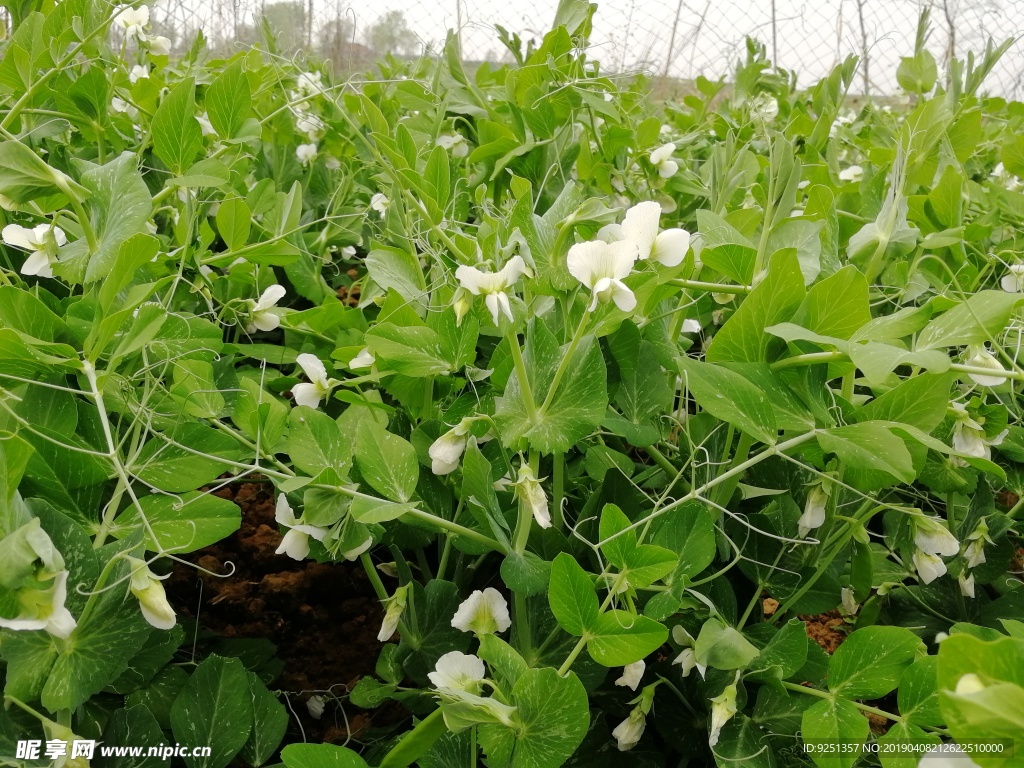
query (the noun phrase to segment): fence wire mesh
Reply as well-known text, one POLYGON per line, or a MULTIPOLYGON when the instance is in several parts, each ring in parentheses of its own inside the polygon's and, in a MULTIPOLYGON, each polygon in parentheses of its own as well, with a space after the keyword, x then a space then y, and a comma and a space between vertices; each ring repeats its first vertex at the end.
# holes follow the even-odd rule
MULTIPOLYGON (((714 79, 728 76, 742 52, 746 36, 763 41, 775 65, 797 72, 802 86, 815 82, 851 53, 862 58, 856 89, 863 94, 896 94, 896 71, 901 56, 911 55, 920 11, 930 7, 933 29, 927 45, 940 63, 982 50, 990 38, 998 42, 1024 34, 1024 0, 666 0, 613 0, 598 4, 590 50, 606 71, 646 73, 684 81, 702 75, 714 79)), ((222 50, 260 41, 259 19, 264 17, 282 52, 307 50, 332 61, 338 71, 364 69, 381 55, 412 56, 439 51, 449 30, 458 31, 465 60, 499 62, 509 59, 495 32, 499 26, 526 39, 540 39, 555 16, 556 0, 205 0, 161 0, 154 9, 154 19, 163 32, 183 48, 200 28, 215 47, 222 50)), ((1024 42, 1015 42, 985 82, 986 91, 1009 98, 1024 98, 1024 42)))

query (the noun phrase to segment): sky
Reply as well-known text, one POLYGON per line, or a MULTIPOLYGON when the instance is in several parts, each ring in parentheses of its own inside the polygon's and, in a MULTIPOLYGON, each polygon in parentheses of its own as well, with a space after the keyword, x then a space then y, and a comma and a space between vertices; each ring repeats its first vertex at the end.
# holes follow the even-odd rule
MULTIPOLYGON (((813 84, 848 54, 864 50, 857 0, 609 0, 598 5, 590 51, 606 69, 621 71, 643 70, 689 79, 701 74, 715 78, 729 73, 737 58, 743 56, 743 39, 749 35, 763 40, 779 65, 798 71, 801 85, 813 84)), ((499 58, 503 52, 492 27, 497 24, 524 35, 541 36, 555 16, 556 0, 312 0, 316 25, 343 14, 356 21, 358 39, 383 13, 400 9, 423 44, 440 44, 449 28, 461 28, 463 51, 467 59, 499 58)), ((949 43, 948 25, 942 9, 945 4, 954 20, 956 53, 962 57, 969 50, 981 51, 987 38, 1024 37, 1024 0, 933 0, 933 30, 928 46, 942 62, 949 43)), ((859 0, 863 7, 863 34, 868 41, 870 86, 873 93, 896 93, 895 72, 900 56, 912 54, 921 0, 859 0)), ((985 84, 991 92, 1024 99, 1024 41, 1015 43, 985 84)), ((199 3, 208 13, 217 0, 164 0, 158 5, 199 3)), ((220 0, 249 6, 258 7, 259 0, 220 0)), ((855 90, 862 90, 859 77, 855 90)))

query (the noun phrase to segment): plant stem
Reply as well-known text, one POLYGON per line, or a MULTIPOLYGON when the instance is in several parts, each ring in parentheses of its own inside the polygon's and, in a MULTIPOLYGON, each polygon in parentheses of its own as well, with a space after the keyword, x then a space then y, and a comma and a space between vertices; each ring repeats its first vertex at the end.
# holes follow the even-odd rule
POLYGON ((553 487, 552 510, 552 521, 556 530, 561 530, 564 526, 562 507, 564 495, 564 452, 555 452, 553 455, 553 487))
MULTIPOLYGON (((782 682, 782 686, 789 690, 796 691, 822 699, 833 701, 838 697, 835 694, 803 686, 798 684, 787 682, 782 682)), ((846 699, 852 704, 861 711, 879 716, 895 722, 900 722, 904 719, 900 716, 856 701, 846 699)))
POLYGON ((537 423, 537 409, 525 362, 523 358, 517 335, 510 330, 506 336, 520 388, 523 394, 524 403, 531 423, 537 423))
POLYGON ((700 281, 677 278, 668 281, 669 284, 679 287, 716 293, 735 295, 744 295, 749 293, 753 289, 748 286, 700 281))

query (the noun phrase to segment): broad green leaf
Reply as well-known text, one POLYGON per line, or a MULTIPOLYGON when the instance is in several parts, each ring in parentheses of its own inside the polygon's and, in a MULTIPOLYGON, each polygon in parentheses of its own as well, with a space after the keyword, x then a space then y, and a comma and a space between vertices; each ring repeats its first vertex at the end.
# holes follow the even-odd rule
POLYGON ((743 376, 724 367, 680 357, 677 361, 685 383, 695 400, 704 410, 764 443, 773 444, 778 433, 771 404, 762 392, 743 376))
POLYGON ((820 234, 825 225, 824 221, 817 221, 801 218, 789 218, 775 225, 767 241, 766 252, 772 254, 784 249, 791 249, 795 252, 805 284, 810 285, 818 276, 821 271, 821 245, 820 234))
POLYGON ((253 717, 253 726, 247 741, 241 751, 241 755, 250 766, 261 766, 274 754, 283 739, 290 719, 286 708, 258 677, 253 672, 247 672, 253 717))
POLYGON ((370 352, 378 361, 379 367, 412 377, 419 377, 450 374, 454 368, 443 352, 439 335, 431 328, 400 326, 386 321, 375 326, 366 334, 365 341, 370 352))
POLYGON ((879 758, 883 768, 917 768, 921 761, 920 756, 928 751, 930 747, 940 743, 939 737, 933 733, 926 732, 918 726, 911 723, 897 722, 892 724, 888 731, 878 738, 879 747, 879 758))
POLYGON ((455 584, 434 578, 424 587, 414 580, 408 596, 414 607, 404 615, 406 630, 401 633, 401 641, 398 654, 407 675, 422 685, 427 684, 427 673, 433 671, 437 661, 443 654, 452 651, 467 651, 471 636, 453 627, 450 622, 462 600, 455 584))
POLYGON ((253 705, 248 675, 241 661, 210 654, 194 671, 172 707, 170 717, 174 738, 178 743, 211 746, 211 755, 207 757, 184 757, 189 768, 225 768, 248 741, 253 725, 253 705))
POLYGON ((238 134, 249 115, 252 107, 252 101, 250 85, 243 68, 244 58, 237 58, 216 77, 206 90, 205 105, 210 122, 221 138, 234 138, 238 134))
MULTIPOLYGON (((142 745, 148 748, 166 744, 167 740, 150 710, 142 703, 115 711, 111 716, 103 732, 103 744, 115 746, 142 745)), ((97 750, 96 757, 91 764, 97 768, 165 768, 166 762, 162 757, 145 755, 139 756, 122 755, 114 756, 103 755, 101 750, 97 750)))
POLYGON ((355 449, 356 463, 362 476, 371 487, 392 501, 407 502, 415 491, 419 475, 419 466, 413 446, 406 440, 385 430, 374 422, 368 422, 357 435, 355 449))
POLYGON ((750 679, 758 679, 768 682, 775 680, 786 680, 795 675, 806 662, 809 642, 806 632, 804 622, 798 619, 792 619, 777 631, 771 639, 760 651, 747 668, 746 677, 750 679))
POLYGON ((587 732, 590 720, 589 705, 586 691, 575 673, 562 678, 553 668, 527 669, 521 674, 511 690, 510 701, 516 708, 517 727, 513 729, 498 725, 485 724, 479 727, 479 739, 487 758, 487 764, 496 768, 559 768, 576 751, 587 732))
POLYGON ((422 303, 427 292, 423 273, 416 255, 400 248, 381 246, 370 251, 365 258, 365 266, 372 280, 386 291, 393 290, 410 302, 422 303))
POLYGON ((776 754, 763 729, 752 719, 741 713, 737 713, 720 731, 718 742, 712 750, 718 761, 718 765, 723 767, 741 765, 745 768, 774 768, 777 764, 776 754))
POLYGON ((834 653, 829 663, 828 684, 833 693, 856 699, 873 699, 882 697, 896 688, 905 669, 918 657, 926 653, 924 643, 907 628, 893 626, 867 626, 859 629, 852 633, 834 653))
POLYGON ((548 596, 551 609, 560 626, 572 635, 581 636, 597 625, 599 611, 598 601, 591 578, 571 555, 561 552, 552 563, 549 592, 548 596))
POLYGON ((589 639, 587 646, 590 656, 601 665, 608 667, 623 666, 645 658, 664 643, 668 637, 668 631, 665 626, 649 617, 634 615, 625 610, 613 609, 600 615, 588 633, 589 639))
POLYGON ((925 432, 931 432, 945 417, 950 389, 953 379, 951 375, 926 373, 911 377, 863 406, 857 414, 860 420, 896 421, 912 425, 925 432))
POLYGON ((937 674, 938 660, 936 656, 929 656, 918 659, 905 669, 899 681, 898 694, 898 706, 900 714, 911 723, 921 726, 940 726, 944 721, 939 707, 937 674))
POLYGON ((868 285, 861 272, 851 264, 811 287, 793 321, 823 336, 848 339, 871 319, 868 295, 868 285))
POLYGON ((541 320, 533 319, 528 326, 526 348, 523 356, 537 410, 536 417, 531 417, 519 379, 514 374, 509 380, 503 396, 497 400, 495 418, 505 444, 513 447, 525 440, 531 447, 545 453, 568 450, 579 440, 590 433, 604 418, 607 405, 606 370, 599 343, 592 335, 584 336, 567 363, 562 377, 546 408, 539 407, 548 397, 548 389, 568 347, 559 347, 556 340, 541 320))
POLYGON ((724 243, 718 245, 707 247, 701 250, 700 257, 702 263, 724 274, 741 285, 745 286, 749 285, 752 278, 757 251, 753 246, 736 243, 724 243))
POLYGON ((145 443, 130 468, 141 480, 158 489, 170 492, 189 491, 211 482, 225 472, 231 470, 235 462, 242 462, 245 458, 236 440, 224 433, 196 422, 187 422, 172 432, 155 436, 145 443))
POLYGON ((657 518, 652 530, 652 542, 671 551, 677 555, 677 564, 672 574, 665 579, 666 583, 673 584, 685 578, 691 578, 705 569, 713 561, 716 550, 714 526, 712 515, 703 503, 693 500, 657 518))
POLYGON ((832 700, 821 700, 803 712, 801 734, 804 744, 809 746, 809 755, 816 765, 822 768, 851 768, 859 759, 861 751, 853 749, 846 751, 834 745, 842 743, 852 746, 865 740, 869 734, 870 726, 865 716, 849 701, 842 698, 832 700))
POLYGON ((318 410, 304 406, 300 406, 293 409, 289 415, 289 427, 287 443, 287 449, 294 465, 314 478, 323 470, 330 469, 344 477, 351 462, 352 446, 335 421, 318 410))
POLYGON ((724 670, 739 669, 745 667, 759 655, 760 651, 737 630, 717 618, 710 618, 704 623, 694 645, 694 650, 698 662, 714 668, 724 670))
MULTIPOLYGON (((219 541, 237 530, 241 524, 241 511, 234 502, 205 493, 192 492, 168 496, 156 494, 142 497, 139 501, 147 521, 162 548, 180 553, 191 552, 219 541)), ((131 505, 116 518, 111 534, 121 539, 142 527, 141 516, 138 509, 131 505)), ((146 548, 151 551, 157 551, 157 544, 150 537, 147 529, 146 548)))
POLYGON ((348 748, 327 744, 296 743, 286 746, 281 754, 281 758, 286 768, 368 768, 367 764, 359 755, 348 748))
POLYGON ((816 434, 818 442, 825 453, 834 453, 851 468, 876 470, 888 473, 903 482, 912 482, 916 475, 910 453, 902 440, 880 424, 875 422, 864 422, 820 431, 816 434))
POLYGON ((182 175, 195 159, 202 147, 202 134, 200 126, 195 116, 195 84, 193 78, 183 78, 163 99, 153 116, 151 127, 152 131, 154 152, 173 173, 182 175))
POLYGON ((767 275, 744 299, 738 310, 726 322, 715 336, 707 350, 707 362, 758 362, 767 360, 768 346, 772 337, 764 331, 768 327, 789 319, 804 298, 804 281, 795 255, 789 248, 773 255, 770 261, 767 275))
POLYGON ((983 343, 993 336, 999 335, 1006 326, 1015 309, 1024 298, 1020 295, 996 290, 983 290, 930 321, 917 337, 916 350, 928 350, 983 343))
POLYGON ((44 161, 29 147, 20 141, 11 139, 0 143, 0 193, 17 203, 26 203, 39 198, 59 192, 66 192, 81 200, 86 198, 88 191, 65 174, 51 167, 44 161))
POLYGON ((230 251, 239 250, 247 244, 251 230, 252 218, 251 211, 243 199, 233 197, 225 200, 220 203, 215 219, 219 233, 230 251))

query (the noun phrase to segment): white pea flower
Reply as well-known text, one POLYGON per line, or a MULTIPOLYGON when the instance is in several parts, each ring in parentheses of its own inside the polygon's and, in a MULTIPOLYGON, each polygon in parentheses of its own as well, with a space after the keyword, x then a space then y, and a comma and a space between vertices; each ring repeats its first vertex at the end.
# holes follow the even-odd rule
POLYGON ((849 616, 856 614, 859 607, 858 603, 856 602, 853 589, 844 586, 841 590, 841 604, 842 612, 849 616))
POLYGON ((702 329, 700 322, 697 319, 689 318, 683 321, 681 328, 681 333, 687 334, 694 333, 700 333, 702 329))
POLYGON ((600 303, 614 301, 617 307, 624 312, 631 312, 636 306, 636 298, 630 288, 621 281, 630 274, 637 257, 637 246, 633 241, 623 240, 609 244, 601 240, 574 244, 570 249, 567 258, 567 268, 572 275, 591 291, 593 298, 588 311, 594 311, 600 303))
POLYGON ((969 573, 967 570, 962 571, 958 577, 958 583, 962 596, 971 598, 975 598, 975 580, 973 574, 969 573))
POLYGON ((675 143, 667 143, 652 151, 649 156, 650 163, 657 168, 660 177, 667 179, 675 175, 679 169, 679 165, 671 158, 676 150, 675 143))
POLYGON ((517 481, 514 486, 516 495, 530 510, 537 524, 542 528, 551 528, 551 517, 547 497, 540 480, 536 478, 533 471, 529 465, 524 464, 519 468, 517 481))
POLYGON ((983 346, 969 348, 968 353, 971 357, 966 361, 966 365, 973 367, 991 370, 994 374, 968 373, 969 377, 980 386, 995 387, 1005 383, 1007 376, 997 374, 1006 372, 1004 366, 983 346))
POLYGON ((385 216, 388 208, 390 204, 390 200, 382 193, 378 192, 371 196, 370 207, 378 213, 383 220, 385 216))
POLYGON ((451 622, 451 626, 464 632, 472 632, 478 635, 492 634, 506 631, 511 625, 507 601, 495 588, 487 588, 482 591, 476 590, 459 606, 451 622))
POLYGON ((947 569, 945 564, 939 556, 927 553, 921 550, 916 550, 912 557, 914 566, 921 581, 925 584, 929 584, 946 573, 947 569))
POLYGON ((915 544, 919 550, 931 555, 954 556, 959 553, 960 545, 956 538, 938 519, 919 513, 913 516, 914 534, 915 544))
POLYGON ((306 134, 311 141, 315 140, 319 133, 325 129, 325 124, 319 117, 311 113, 302 111, 298 111, 296 115, 296 129, 300 132, 306 134))
POLYGON ((286 495, 282 493, 278 497, 275 514, 275 519, 277 523, 289 529, 283 538, 281 543, 277 549, 276 554, 285 553, 294 560, 301 561, 307 557, 310 549, 309 542, 310 537, 322 542, 329 532, 327 528, 300 523, 294 512, 287 500, 286 495))
POLYGON ((384 619, 380 630, 377 637, 378 641, 382 642, 386 642, 394 635, 406 607, 407 601, 407 593, 409 589, 408 584, 397 588, 393 596, 388 600, 384 619))
POLYGON ((349 361, 348 367, 353 369, 370 368, 375 362, 375 357, 369 351, 368 347, 364 347, 356 356, 349 361))
POLYGON ((296 79, 296 90, 300 97, 308 97, 320 94, 323 90, 321 79, 323 74, 319 72, 300 72, 296 79))
POLYGON ((341 554, 344 559, 348 561, 354 561, 362 554, 369 550, 373 544, 373 536, 369 536, 355 547, 351 549, 342 551, 341 554))
POLYGON ((53 277, 52 266, 57 260, 57 249, 67 243, 65 232, 58 227, 47 224, 41 224, 29 229, 12 223, 4 227, 0 236, 5 244, 32 252, 21 268, 21 274, 43 277, 53 277))
POLYGON ((169 38, 163 36, 155 35, 149 38, 149 51, 151 55, 164 56, 168 56, 171 50, 172 44, 169 38))
POLYGON ((150 13, 148 5, 141 5, 137 8, 126 7, 114 16, 114 23, 125 31, 125 36, 127 40, 135 39, 145 42, 147 38, 144 30, 150 23, 150 13))
POLYGON ((148 65, 134 65, 129 72, 129 80, 131 84, 136 84, 141 79, 149 79, 149 69, 148 65))
POLYGON ((674 642, 682 647, 681 653, 671 662, 681 666, 681 677, 687 677, 693 669, 697 669, 702 678, 706 675, 706 665, 697 662, 694 647, 694 639, 681 625, 677 625, 672 628, 672 637, 674 642))
POLYGON ((116 113, 127 114, 133 117, 137 115, 137 111, 129 102, 114 95, 111 100, 111 108, 116 113))
POLYGON ((839 171, 839 179, 844 182, 852 182, 856 183, 861 181, 863 177, 863 168, 858 165, 851 165, 839 171))
POLYGON ((736 700, 737 691, 735 683, 726 687, 722 694, 711 699, 712 706, 711 715, 711 725, 709 737, 709 746, 713 747, 717 745, 722 728, 737 713, 736 700))
POLYGON ((631 712, 627 719, 623 721, 612 731, 612 736, 616 739, 618 751, 627 751, 634 747, 640 740, 646 728, 646 716, 641 705, 637 706, 631 712))
POLYGON ((297 356, 296 361, 310 381, 297 384, 292 387, 292 393, 297 405, 313 408, 319 407, 321 401, 329 397, 332 391, 340 382, 334 378, 329 378, 324 363, 316 356, 308 353, 304 353, 297 356))
POLYGON ((436 475, 446 475, 456 470, 468 443, 472 420, 467 418, 435 440, 428 450, 428 454, 432 461, 432 472, 436 475))
POLYGON ((1001 278, 1000 285, 1004 291, 1012 293, 1019 293, 1024 292, 1024 264, 1013 264, 1008 266, 1008 273, 1001 278))
POLYGON ((451 651, 441 656, 436 663, 434 671, 428 674, 428 678, 433 686, 439 690, 459 691, 472 694, 478 694, 486 677, 486 669, 483 661, 476 656, 455 651, 451 651))
POLYGON ((460 265, 456 270, 455 275, 463 289, 475 296, 483 295, 487 307, 491 314, 494 324, 498 324, 500 315, 504 314, 511 322, 513 317, 508 291, 523 275, 532 276, 531 272, 520 255, 515 255, 497 272, 483 272, 475 267, 460 265))
POLYGON ((455 132, 451 134, 445 134, 438 136, 435 142, 436 145, 450 151, 453 157, 460 158, 466 157, 469 153, 469 146, 462 134, 455 132))
POLYGON ((246 326, 247 333, 253 333, 257 330, 267 332, 277 329, 280 324, 280 316, 271 310, 276 308, 277 303, 286 295, 286 290, 282 285, 274 284, 266 288, 258 300, 249 300, 249 320, 246 326))
POLYGON ((304 166, 308 166, 311 162, 315 160, 317 156, 317 145, 314 143, 307 143, 298 145, 295 152, 297 160, 304 166))
MULTIPOLYGON (((967 456, 991 460, 991 446, 999 446, 1009 431, 1004 430, 993 438, 989 438, 983 427, 971 417, 964 404, 953 402, 952 407, 956 420, 953 427, 952 436, 952 447, 958 452, 967 456)), ((956 466, 968 466, 967 462, 959 456, 953 456, 950 461, 956 466)))
MULTIPOLYGON (((324 167, 329 170, 334 171, 341 169, 341 164, 340 160, 332 155, 329 154, 325 156, 324 163, 324 167)), ((353 256, 356 250, 350 246, 346 246, 343 250, 351 248, 353 256)))
POLYGON ((53 584, 47 590, 34 590, 32 609, 33 615, 10 619, 0 617, 0 627, 15 630, 43 630, 58 638, 67 639, 77 626, 75 619, 65 605, 67 594, 67 582, 69 575, 68 570, 62 570, 53 575, 53 584))
POLYGON ((826 508, 830 493, 822 483, 814 486, 807 495, 804 510, 798 521, 798 531, 801 538, 806 537, 808 533, 824 524, 826 517, 826 508))
POLYGON ((205 111, 198 115, 196 119, 200 126, 202 135, 205 136, 217 136, 217 132, 209 118, 208 113, 205 111))
POLYGON ((657 201, 644 201, 633 206, 627 211, 621 225, 608 225, 602 228, 598 234, 599 238, 611 242, 623 240, 633 242, 637 248, 637 260, 645 261, 651 259, 667 267, 673 267, 682 262, 690 246, 691 235, 687 231, 679 228, 672 228, 659 232, 662 207, 657 201))
POLYGON ((350 259, 356 256, 357 252, 355 246, 348 245, 343 247, 339 250, 343 257, 350 259))
POLYGON ((325 700, 323 696, 319 695, 313 695, 306 702, 308 711, 311 717, 318 720, 321 718, 325 710, 325 700))
POLYGON ((130 591, 139 601, 142 614, 150 625, 158 629, 168 630, 174 627, 176 623, 176 615, 167 598, 162 581, 149 567, 145 561, 130 556, 127 560, 131 568, 130 585, 130 591))
POLYGON ((1021 186, 1021 181, 1017 176, 1006 171, 1003 163, 999 162, 994 168, 990 175, 992 179, 1010 191, 1017 191, 1021 186))
POLYGON ((627 665, 623 668, 623 674, 615 681, 615 685, 629 688, 635 691, 640 683, 645 672, 646 666, 643 660, 638 661, 627 665))

